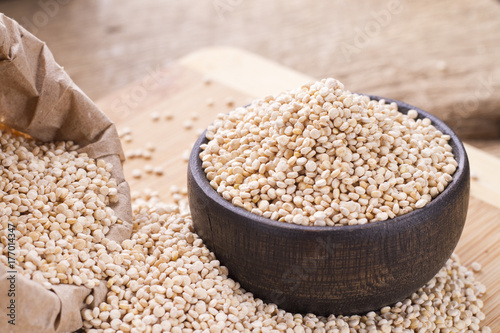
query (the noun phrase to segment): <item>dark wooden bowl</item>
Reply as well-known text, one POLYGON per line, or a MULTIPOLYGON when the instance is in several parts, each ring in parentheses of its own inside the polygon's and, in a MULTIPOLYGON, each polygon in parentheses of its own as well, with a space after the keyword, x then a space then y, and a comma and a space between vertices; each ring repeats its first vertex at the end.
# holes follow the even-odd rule
MULTIPOLYGON (((456 246, 462 232, 468 208, 470 179, 468 158, 462 143, 453 131, 443 122, 434 116, 407 104, 389 99, 384 99, 388 102, 396 102, 401 112, 405 113, 410 109, 418 110, 419 116, 430 118, 434 126, 451 137, 450 143, 459 165, 452 181, 443 192, 423 208, 389 220, 362 225, 335 227, 304 226, 275 221, 251 213, 223 199, 209 184, 199 159, 200 145, 207 141, 203 133, 193 148, 188 167, 188 193, 194 227, 209 249, 213 251, 222 264, 228 267, 231 276, 244 288, 265 301, 272 302, 289 311, 322 315, 364 313, 399 301, 410 295, 433 277, 445 263, 456 246)), ((382 99, 370 95, 372 99, 382 99)))

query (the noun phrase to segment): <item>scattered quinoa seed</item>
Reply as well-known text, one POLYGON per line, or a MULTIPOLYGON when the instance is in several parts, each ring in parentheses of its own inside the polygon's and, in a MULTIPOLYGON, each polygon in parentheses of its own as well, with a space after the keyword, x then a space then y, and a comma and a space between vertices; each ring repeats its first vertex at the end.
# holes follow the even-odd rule
POLYGON ((118 131, 119 136, 120 138, 126 135, 130 135, 132 132, 131 128, 129 127, 124 127, 124 128, 118 131))
POLYGON ((174 185, 170 186, 170 193, 172 194, 176 194, 180 193, 180 189, 177 185, 174 185))
POLYGON ((174 117, 172 113, 171 112, 167 112, 165 115, 165 120, 169 121, 173 119, 174 117))
POLYGON ((150 115, 152 121, 156 122, 159 121, 159 120, 161 116, 159 112, 152 112, 150 115))
POLYGON ((148 151, 152 153, 153 152, 156 150, 156 146, 152 143, 151 142, 147 142, 145 146, 148 151))
POLYGON ((133 138, 131 134, 127 134, 123 136, 123 141, 127 143, 129 143, 133 141, 133 138))
POLYGON ((232 97, 227 97, 225 100, 226 105, 231 107, 234 106, 235 101, 234 100, 232 97))
POLYGON ((153 173, 154 169, 154 167, 150 164, 146 164, 144 167, 144 171, 148 174, 149 174, 153 173))
POLYGON ((139 169, 133 169, 132 172, 132 176, 133 178, 137 178, 137 179, 142 177, 142 171, 139 169))
POLYGON ((163 174, 164 172, 162 167, 156 166, 158 167, 154 167, 154 173, 158 176, 164 175, 163 174))
POLYGON ((190 151, 188 150, 184 150, 182 153, 182 158, 184 162, 188 162, 190 157, 190 151))
POLYGON ((187 130, 191 129, 193 126, 193 122, 191 120, 187 120, 183 123, 183 127, 187 130))
POLYGON ((482 267, 482 265, 481 264, 477 262, 473 262, 471 265, 472 270, 476 272, 477 272, 481 271, 482 267))
POLYGON ((125 155, 126 159, 132 159, 136 156, 135 155, 134 151, 129 151, 131 150, 127 151, 126 150, 125 155))

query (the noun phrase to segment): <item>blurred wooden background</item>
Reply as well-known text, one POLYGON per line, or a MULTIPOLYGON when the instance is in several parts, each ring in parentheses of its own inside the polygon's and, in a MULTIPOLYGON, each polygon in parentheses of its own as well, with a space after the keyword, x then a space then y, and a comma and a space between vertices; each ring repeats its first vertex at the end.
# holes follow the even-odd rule
POLYGON ((424 0, 418 1, 396 0, 321 0, 312 2, 296 0, 211 0, 207 1, 143 0, 139 1, 109 0, 2 0, 0 4, 0 11, 15 19, 48 44, 60 64, 64 66, 76 83, 93 99, 97 99, 155 71, 163 65, 199 48, 215 45, 225 45, 243 48, 318 78, 330 76, 339 79, 351 90, 399 99, 437 114, 451 125, 463 139, 500 156, 500 1, 494 0, 424 0))

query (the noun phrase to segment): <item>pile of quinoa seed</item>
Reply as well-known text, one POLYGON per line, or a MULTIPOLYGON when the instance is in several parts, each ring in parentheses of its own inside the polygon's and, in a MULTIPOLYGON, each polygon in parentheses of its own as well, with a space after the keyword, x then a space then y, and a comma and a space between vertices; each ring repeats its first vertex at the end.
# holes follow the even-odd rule
POLYGON ((237 108, 227 114, 221 114, 206 132, 208 142, 201 146, 200 158, 209 183, 225 199, 253 213, 275 220, 303 225, 334 226, 362 224, 389 219, 423 207, 446 188, 458 166, 448 142, 451 138, 435 128, 429 119, 419 119, 416 110, 410 110, 407 115, 399 112, 396 104, 372 100, 368 97, 354 94, 344 89, 342 83, 333 79, 324 79, 281 94, 254 101, 250 106, 237 108))
POLYGON ((131 240, 126 240, 121 244, 125 275, 117 274, 109 282, 110 289, 104 302, 93 308, 83 310, 84 328, 88 333, 141 332, 158 333, 162 332, 183 333, 259 332, 358 333, 471 332, 491 333, 491 329, 479 325, 485 316, 481 310, 483 303, 480 298, 485 292, 485 286, 475 280, 473 272, 461 265, 457 256, 453 255, 435 277, 405 300, 379 310, 360 315, 323 317, 312 314, 295 314, 284 311, 273 304, 266 303, 242 289, 238 283, 228 277, 228 271, 205 246, 202 241, 194 232, 187 200, 181 193, 175 194, 176 202, 171 204, 162 203, 152 192, 140 195, 133 193, 134 230, 131 240))
MULTIPOLYGON (((312 314, 296 314, 287 312, 273 304, 266 303, 242 289, 238 283, 228 277, 228 271, 206 247, 194 231, 186 196, 186 189, 172 187, 174 203, 162 203, 156 193, 148 190, 143 193, 132 192, 134 221, 132 238, 121 243, 124 274, 118 273, 108 281, 109 290, 105 301, 95 307, 82 310, 85 331, 89 333, 140 332, 157 333, 161 332, 188 333, 253 332, 258 333, 297 332, 320 333, 375 333, 474 332, 491 333, 491 329, 480 326, 484 318, 482 297, 486 288, 474 278, 473 272, 461 265, 457 256, 453 255, 435 277, 408 298, 391 306, 360 315, 323 317, 312 314)), ((471 266, 475 272, 482 267, 476 263, 471 266)), ((92 304, 93 297, 89 296, 86 304, 92 304)))
POLYGON ((93 288, 115 271, 120 271, 119 244, 106 238, 109 228, 116 223, 121 223, 108 204, 117 200, 117 183, 110 177, 111 164, 89 158, 86 154, 80 154, 76 151, 78 147, 70 142, 40 143, 5 128, 0 129, 0 262, 9 267, 9 257, 15 254, 15 268, 20 274, 42 284, 45 288, 50 289, 52 285, 63 284, 83 285, 89 288, 93 288), (9 234, 14 228, 16 249, 9 254, 9 234))

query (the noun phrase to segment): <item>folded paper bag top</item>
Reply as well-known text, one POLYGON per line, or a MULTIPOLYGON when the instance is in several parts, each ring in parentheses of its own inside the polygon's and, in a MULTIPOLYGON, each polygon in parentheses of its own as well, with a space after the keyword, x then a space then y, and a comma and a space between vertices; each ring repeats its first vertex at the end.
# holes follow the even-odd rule
MULTIPOLYGON (((130 237, 132 226, 130 191, 123 174, 122 163, 124 156, 115 125, 72 81, 62 67, 57 64, 47 46, 13 20, 0 13, 0 122, 9 127, 27 134, 40 141, 72 141, 80 146, 79 152, 85 152, 92 158, 104 160, 113 165, 112 176, 118 184, 118 201, 110 206, 123 223, 112 225, 106 237, 119 242, 130 237)), ((16 273, 15 280, 15 298, 8 296, 10 286, 11 276, 6 266, 0 263, 0 332, 27 332, 48 333, 71 332, 83 326, 80 311, 85 305, 84 300, 90 293, 94 294, 94 305, 105 299, 106 288, 104 283, 92 290, 82 286, 66 285, 56 285, 49 291, 41 285, 16 273), (8 309, 11 299, 15 299, 15 316, 7 316, 12 312, 8 309), (15 325, 9 324, 10 317, 15 317, 15 325)))

